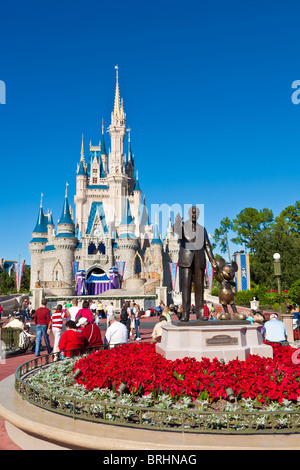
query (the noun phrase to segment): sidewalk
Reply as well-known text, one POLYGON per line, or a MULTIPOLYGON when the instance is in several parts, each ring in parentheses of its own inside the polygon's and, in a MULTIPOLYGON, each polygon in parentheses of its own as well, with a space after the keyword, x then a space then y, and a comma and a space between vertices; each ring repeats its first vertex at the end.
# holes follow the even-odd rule
MULTIPOLYGON (((28 352, 30 353, 12 355, 5 360, 5 364, 0 364, 0 381, 1 381, 14 374, 18 366, 34 358, 34 352, 28 352)), ((153 341, 151 336, 154 324, 158 322, 158 315, 153 317, 142 317, 140 321, 140 332, 142 341, 153 341)), ((0 450, 23 450, 18 446, 9 438, 6 430, 4 418, 0 417, 0 450)), ((106 328, 106 319, 100 320, 100 322, 102 339, 104 339, 106 328)), ((51 332, 50 337, 50 343, 53 347, 53 336, 51 332)), ((172 316, 172 320, 179 321, 176 315, 172 316)), ((196 320, 196 315, 191 315, 190 320, 196 320)), ((48 354, 46 350, 43 350, 40 355, 48 354)), ((133 341, 131 338, 129 342, 133 341)))
MULTIPOLYGON (((29 352, 29 353, 10 355, 10 357, 6 357, 5 364, 0 364, 0 381, 14 374, 17 368, 22 364, 34 358, 34 352, 29 352)), ((5 423, 4 419, 0 415, 0 450, 23 450, 18 446, 10 439, 8 435, 5 427, 5 423)), ((151 341, 152 328, 149 327, 149 323, 155 323, 158 321, 158 317, 151 317, 149 318, 142 318, 140 324, 140 330, 141 336, 143 341, 151 341)), ((102 327, 106 325, 106 319, 99 321, 102 327)), ((53 336, 51 332, 50 337, 50 343, 53 347, 53 336)), ((103 340, 105 335, 105 330, 100 330, 102 338, 103 340)), ((47 354, 47 350, 41 351, 41 355, 47 354)))

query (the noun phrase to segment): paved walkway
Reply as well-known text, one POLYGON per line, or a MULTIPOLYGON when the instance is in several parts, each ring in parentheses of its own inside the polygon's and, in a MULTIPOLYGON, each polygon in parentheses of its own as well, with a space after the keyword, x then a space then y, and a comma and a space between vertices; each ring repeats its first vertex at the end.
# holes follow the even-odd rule
MULTIPOLYGON (((251 443, 246 440, 249 438, 241 437, 240 448, 247 449, 262 448, 283 449, 294 449, 299 447, 295 441, 296 436, 291 435, 289 436, 280 436, 280 439, 274 436, 264 437, 262 441, 261 436, 251 437, 251 443)), ((27 353, 25 354, 11 356, 6 358, 5 364, 0 364, 0 381, 3 381, 13 375, 18 366, 34 357, 34 353, 27 353)), ((12 437, 16 434, 16 429, 12 432, 11 424, 4 421, 5 420, 0 416, 0 450, 22 450, 22 448, 13 441, 9 436, 8 431, 12 437)), ((140 332, 143 341, 151 341, 151 334, 154 326, 159 317, 141 318, 140 332)), ((101 320, 100 329, 102 337, 104 338, 106 326, 106 320, 101 320)), ((203 448, 210 449, 208 440, 206 443, 202 442, 203 448)), ((232 439, 223 447, 229 449, 232 444, 232 439)), ((53 346, 53 335, 50 333, 50 342, 53 346)), ((15 440, 22 443, 21 439, 15 440)), ((44 350, 41 354, 47 354, 44 350)), ((193 315, 190 319, 195 319, 193 315)), ((172 318, 176 321, 177 317, 172 318)), ((237 445, 236 438, 235 436, 235 442, 237 445)))
MULTIPOLYGON (((12 356, 6 358, 5 364, 0 364, 0 381, 14 374, 19 365, 30 360, 30 359, 34 358, 34 353, 27 353, 25 354, 20 354, 12 356)), ((6 429, 6 425, 4 420, 0 415, 0 450, 23 450, 11 440, 8 434, 6 429)), ((151 335, 154 324, 158 321, 158 317, 142 318, 141 321, 140 330, 141 336, 143 341, 151 341, 151 335)), ((100 325, 100 329, 103 340, 104 339, 105 333, 106 324, 106 320, 101 320, 100 325)), ((50 337, 50 342, 53 346, 53 336, 51 332, 50 337)), ((47 354, 47 351, 43 351, 40 355, 47 354)), ((177 320, 177 317, 174 317, 174 320, 177 320)))

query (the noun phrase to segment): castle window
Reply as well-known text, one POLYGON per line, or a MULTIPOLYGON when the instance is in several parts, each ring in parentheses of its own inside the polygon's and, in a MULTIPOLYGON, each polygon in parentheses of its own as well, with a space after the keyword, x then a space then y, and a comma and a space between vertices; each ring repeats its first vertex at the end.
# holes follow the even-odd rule
POLYGON ((92 182, 93 180, 93 184, 96 184, 97 182, 97 177, 93 177, 92 182))
POLYGON ((91 243, 88 248, 88 253, 89 255, 94 254, 98 253, 97 252, 97 251, 96 247, 94 243, 91 243))
POLYGON ((105 245, 101 242, 98 247, 98 249, 101 254, 105 254, 106 253, 106 249, 105 245))

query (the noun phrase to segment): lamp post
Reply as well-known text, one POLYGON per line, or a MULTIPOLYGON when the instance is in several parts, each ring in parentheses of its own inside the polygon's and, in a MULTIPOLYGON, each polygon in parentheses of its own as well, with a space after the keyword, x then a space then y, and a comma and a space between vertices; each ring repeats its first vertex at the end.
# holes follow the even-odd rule
POLYGON ((281 258, 279 253, 275 253, 273 256, 274 262, 274 273, 277 278, 278 288, 279 295, 280 297, 280 314, 282 314, 282 310, 281 287, 281 263, 280 258, 281 258))

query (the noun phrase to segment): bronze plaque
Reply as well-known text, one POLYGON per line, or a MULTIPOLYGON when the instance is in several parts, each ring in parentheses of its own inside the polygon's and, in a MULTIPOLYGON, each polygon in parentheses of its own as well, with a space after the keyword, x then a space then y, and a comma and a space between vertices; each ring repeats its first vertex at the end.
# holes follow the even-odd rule
POLYGON ((206 339, 206 344, 209 345, 237 345, 238 343, 238 338, 236 337, 232 337, 228 335, 217 335, 206 339))

